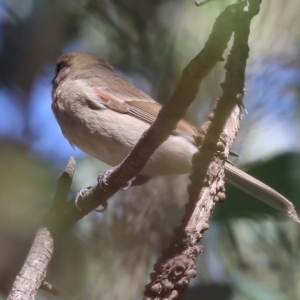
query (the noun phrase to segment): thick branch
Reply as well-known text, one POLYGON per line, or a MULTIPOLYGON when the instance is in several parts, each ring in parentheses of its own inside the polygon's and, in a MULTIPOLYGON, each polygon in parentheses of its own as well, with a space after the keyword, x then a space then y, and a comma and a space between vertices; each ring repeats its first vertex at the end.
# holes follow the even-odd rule
POLYGON ((145 295, 147 300, 154 299, 182 299, 191 279, 196 276, 196 257, 201 251, 201 247, 197 245, 203 236, 203 232, 209 228, 208 222, 213 209, 216 202, 225 198, 223 176, 224 178, 224 163, 239 128, 240 112, 241 103, 244 92, 244 83, 246 62, 249 50, 248 41, 250 21, 258 11, 260 1, 248 1, 252 4, 246 11, 244 2, 240 1, 236 8, 237 18, 241 20, 236 26, 233 46, 226 65, 226 81, 222 84, 223 94, 218 102, 199 152, 193 156, 193 171, 191 175, 191 183, 189 187, 189 201, 181 226, 175 229, 174 236, 169 246, 163 252, 154 267, 154 271, 151 275, 151 283, 146 286, 145 295), (226 140, 225 147, 217 140, 223 131, 222 140, 226 140), (213 149, 224 150, 220 152, 213 149))

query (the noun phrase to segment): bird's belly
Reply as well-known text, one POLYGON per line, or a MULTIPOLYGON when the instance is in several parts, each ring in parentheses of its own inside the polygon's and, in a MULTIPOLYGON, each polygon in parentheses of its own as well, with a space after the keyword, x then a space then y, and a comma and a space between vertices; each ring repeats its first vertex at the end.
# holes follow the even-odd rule
MULTIPOLYGON (((64 134, 71 144, 76 146, 91 156, 112 166, 118 165, 127 156, 139 139, 144 131, 150 126, 146 123, 128 115, 118 113, 107 109, 90 111, 88 120, 79 118, 73 122, 73 126, 65 126, 61 124, 64 134), (67 131, 66 127, 71 129, 67 131)), ((171 135, 155 152, 151 157, 144 168, 140 173, 143 175, 151 177, 160 175, 189 173, 191 170, 191 159, 192 155, 197 149, 193 144, 183 137, 171 135)))

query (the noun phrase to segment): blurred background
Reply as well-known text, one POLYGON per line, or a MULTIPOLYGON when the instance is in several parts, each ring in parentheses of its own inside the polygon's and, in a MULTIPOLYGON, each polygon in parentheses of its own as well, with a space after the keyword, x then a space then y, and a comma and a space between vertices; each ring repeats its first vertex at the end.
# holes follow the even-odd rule
MULTIPOLYGON (((55 182, 71 155, 77 159, 77 168, 72 193, 95 182, 98 174, 109 167, 70 146, 63 136, 51 110, 51 80, 54 75, 55 62, 60 54, 70 51, 88 51, 107 57, 119 75, 134 83, 163 104, 168 100, 184 67, 200 51, 208 37, 216 18, 231 1, 218 0, 197 8, 192 0, 80 0, 76 1, 24 0, 0 0, 0 246, 0 299, 5 299, 10 287, 26 256, 35 233, 50 205, 55 189, 55 182)), ((117 193, 109 202, 108 210, 103 213, 91 213, 77 224, 57 243, 47 278, 61 293, 61 299, 141 299, 145 283, 149 283, 149 274, 161 248, 167 243, 174 227, 179 224, 187 197, 188 176, 157 177, 145 185, 117 193)), ((300 118, 300 34, 299 25, 300 1, 263 0, 260 13, 252 22, 250 40, 250 57, 248 61, 246 83, 247 92, 244 102, 248 112, 245 116, 234 149, 241 157, 234 163, 275 188, 300 207, 300 118)), ((299 251, 300 237, 299 225, 253 198, 227 185, 227 201, 217 205, 210 226, 202 242, 204 249, 198 260, 198 273, 184 299, 232 299, 283 300, 300 298, 300 255, 299 251)), ((186 119, 198 127, 205 120, 220 92, 220 83, 224 77, 223 66, 220 62, 203 82, 197 98, 187 113, 186 119)), ((38 295, 38 299, 49 299, 53 297, 42 291, 38 295)))

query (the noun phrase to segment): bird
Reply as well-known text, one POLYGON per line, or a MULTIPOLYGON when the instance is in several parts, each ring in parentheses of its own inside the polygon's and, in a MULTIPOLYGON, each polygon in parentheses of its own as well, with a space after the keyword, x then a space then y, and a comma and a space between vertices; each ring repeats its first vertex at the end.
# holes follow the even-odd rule
MULTIPOLYGON (((103 58, 95 54, 84 52, 70 52, 60 56, 56 63, 55 75, 52 81, 52 109, 63 134, 72 146, 76 146, 89 155, 111 166, 119 165, 133 148, 145 130, 147 130, 155 120, 161 108, 160 104, 147 94, 129 82, 117 75, 111 65, 103 58)), ((181 119, 176 128, 169 137, 152 155, 143 169, 137 176, 142 183, 153 177, 162 175, 191 173, 191 161, 192 155, 198 151, 194 138, 199 129, 181 119)), ((300 222, 293 204, 277 191, 241 170, 229 161, 225 161, 225 180, 235 186, 289 216, 296 222, 300 222)))

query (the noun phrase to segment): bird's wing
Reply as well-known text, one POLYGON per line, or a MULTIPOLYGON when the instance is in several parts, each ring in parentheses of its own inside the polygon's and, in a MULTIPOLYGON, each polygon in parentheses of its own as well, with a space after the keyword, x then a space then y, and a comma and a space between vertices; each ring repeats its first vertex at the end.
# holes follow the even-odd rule
MULTIPOLYGON (((148 95, 130 83, 116 76, 110 75, 114 77, 110 82, 114 83, 109 86, 97 87, 99 86, 93 87, 94 92, 99 96, 95 104, 95 100, 91 100, 90 106, 95 109, 99 109, 103 108, 103 105, 108 108, 123 114, 128 114, 140 119, 150 124, 154 123, 162 106, 148 95), (117 87, 121 85, 122 87, 122 93, 117 87)), ((181 119, 177 124, 176 130, 172 131, 174 135, 180 135, 185 137, 194 143, 193 137, 197 131, 196 127, 181 119)))

